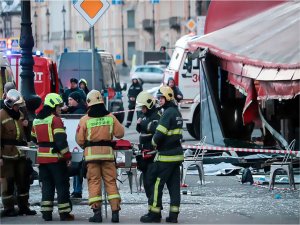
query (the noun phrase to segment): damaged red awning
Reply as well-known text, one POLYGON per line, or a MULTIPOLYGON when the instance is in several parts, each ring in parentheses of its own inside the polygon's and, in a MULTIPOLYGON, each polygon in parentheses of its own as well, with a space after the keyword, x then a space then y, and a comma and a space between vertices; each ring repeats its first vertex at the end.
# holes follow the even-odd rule
POLYGON ((192 49, 208 47, 209 53, 219 58, 221 62, 221 67, 231 73, 253 79, 259 81, 260 89, 257 94, 257 99, 289 99, 299 95, 300 75, 300 2, 285 2, 278 5, 251 17, 216 31, 203 36, 189 43, 192 49))

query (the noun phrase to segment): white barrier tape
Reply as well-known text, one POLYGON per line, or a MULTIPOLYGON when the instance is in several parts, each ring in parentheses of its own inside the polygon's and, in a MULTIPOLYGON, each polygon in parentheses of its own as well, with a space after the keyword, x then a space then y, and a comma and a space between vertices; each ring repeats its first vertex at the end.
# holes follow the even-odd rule
MULTIPOLYGON (((291 151, 289 150, 281 150, 263 149, 256 149, 250 148, 252 149, 246 148, 241 148, 227 147, 203 146, 200 148, 206 150, 225 151, 229 151, 242 152, 261 153, 269 153, 284 154, 288 154, 288 153, 297 155, 300 152, 296 150, 291 151)), ((182 145, 183 148, 195 149, 199 149, 199 146, 195 145, 182 145)))
POLYGON ((131 111, 137 111, 134 109, 130 110, 127 110, 114 112, 110 112, 113 114, 116 114, 123 113, 131 111))

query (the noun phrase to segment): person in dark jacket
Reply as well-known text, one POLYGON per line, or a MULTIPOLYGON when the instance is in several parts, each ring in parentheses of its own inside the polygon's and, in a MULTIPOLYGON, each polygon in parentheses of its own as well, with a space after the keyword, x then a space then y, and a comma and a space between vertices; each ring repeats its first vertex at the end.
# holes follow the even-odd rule
POLYGON ((167 86, 162 86, 159 90, 157 96, 160 102, 160 105, 164 110, 163 114, 158 123, 158 125, 152 139, 152 145, 157 149, 157 153, 155 157, 154 162, 150 167, 148 173, 148 180, 151 185, 150 190, 151 190, 150 205, 150 209, 148 213, 140 218, 140 221, 144 223, 157 222, 161 222, 162 197, 164 185, 167 184, 170 197, 170 210, 169 215, 166 219, 166 222, 177 223, 180 203, 180 166, 184 159, 183 150, 181 146, 182 132, 183 120, 177 106, 174 102, 174 94, 171 88, 167 86))
POLYGON ((14 89, 10 89, 6 94, 2 109, 0 111, 0 134, 1 138, 0 159, 1 196, 4 210, 1 213, 1 217, 13 217, 18 215, 35 215, 37 211, 29 209, 29 191, 30 187, 29 182, 29 176, 27 168, 27 161, 24 152, 19 150, 17 146, 26 146, 27 144, 24 132, 23 115, 19 108, 25 103, 20 92, 14 89), (15 203, 16 199, 19 211, 16 211, 14 207, 15 203))
MULTIPOLYGON (((75 78, 71 78, 70 81, 70 85, 71 83, 70 89, 68 89, 63 93, 62 97, 64 102, 66 106, 68 106, 68 98, 71 93, 77 91, 81 96, 84 101, 85 101, 86 97, 86 95, 84 91, 78 87, 78 80, 75 78)), ((67 109, 67 107, 64 107, 63 106, 62 111, 66 111, 67 109)))
POLYGON ((139 142, 141 146, 141 155, 136 156, 137 163, 137 167, 142 173, 144 188, 146 195, 149 201, 151 195, 150 186, 148 182, 148 173, 147 173, 149 166, 153 163, 154 155, 156 154, 146 154, 153 152, 154 149, 151 143, 152 138, 158 124, 161 115, 155 105, 155 98, 146 91, 142 91, 137 97, 136 104, 136 109, 142 111, 142 116, 138 119, 136 129, 140 134, 139 138, 139 142))
POLYGON ((168 81, 167 85, 172 88, 172 89, 174 93, 174 98, 175 98, 177 102, 179 102, 183 99, 183 95, 179 88, 176 86, 175 81, 171 76, 168 80, 168 81))
MULTIPOLYGON (((68 101, 69 105, 67 113, 70 114, 85 114, 87 110, 87 107, 80 94, 81 93, 76 92, 72 92, 69 96, 68 101)), ((75 176, 73 176, 73 191, 71 195, 71 198, 82 198, 82 189, 83 177, 79 175, 75 176)), ((74 166, 79 166, 74 163, 74 166)), ((79 164, 83 162, 81 160, 81 162, 79 164)))
POLYGON ((67 113, 72 114, 85 114, 87 110, 87 107, 79 92, 76 91, 71 93, 68 98, 68 108, 67 113))
POLYGON ((89 94, 89 90, 87 86, 87 81, 86 80, 82 78, 82 79, 79 80, 79 88, 83 90, 87 96, 88 92, 89 94))
MULTIPOLYGON (((132 77, 132 83, 128 91, 128 95, 127 93, 129 103, 128 108, 130 110, 135 110, 136 98, 141 91, 143 91, 142 85, 140 85, 137 78, 136 77, 132 77)), ((127 117, 127 121, 125 127, 128 128, 129 128, 132 122, 133 117, 134 115, 134 111, 129 111, 127 117)))

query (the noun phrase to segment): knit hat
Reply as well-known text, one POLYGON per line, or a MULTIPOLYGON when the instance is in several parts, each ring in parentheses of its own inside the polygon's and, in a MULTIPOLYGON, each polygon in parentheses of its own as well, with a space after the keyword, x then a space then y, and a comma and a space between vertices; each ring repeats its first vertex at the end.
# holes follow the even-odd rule
POLYGON ((82 98, 79 92, 75 91, 76 92, 73 92, 68 96, 73 99, 78 103, 80 103, 82 100, 82 98))
POLYGON ((78 84, 78 80, 75 78, 71 78, 70 81, 70 83, 74 82, 74 83, 78 84))
POLYGON ((169 81, 173 80, 175 83, 175 81, 173 77, 169 77, 168 79, 167 86, 169 83, 169 81))

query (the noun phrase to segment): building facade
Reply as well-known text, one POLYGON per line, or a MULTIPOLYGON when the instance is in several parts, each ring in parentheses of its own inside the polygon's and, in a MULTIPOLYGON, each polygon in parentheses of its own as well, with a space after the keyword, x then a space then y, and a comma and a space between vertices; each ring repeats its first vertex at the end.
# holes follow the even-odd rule
MULTIPOLYGON (((170 53, 175 44, 176 40, 180 37, 191 32, 186 25, 190 18, 196 21, 196 17, 200 15, 205 15, 208 7, 208 1, 185 0, 162 0, 158 1, 154 4, 149 0, 126 0, 122 1, 114 0, 109 0, 110 6, 94 26, 95 42, 95 46, 99 49, 103 49, 112 53, 116 59, 122 59, 124 55, 125 62, 130 65, 132 56, 137 50, 144 51, 148 51, 159 50, 161 46, 165 46, 170 53), (117 4, 122 2, 125 4, 117 4)), ((36 49, 43 51, 54 59, 58 59, 61 52, 66 48, 71 51, 86 49, 90 49, 90 26, 73 6, 73 1, 43 1, 31 1, 32 29, 36 49)), ((18 29, 14 29, 14 36, 18 35, 18 29)), ((17 26, 18 22, 13 26, 17 26)))

